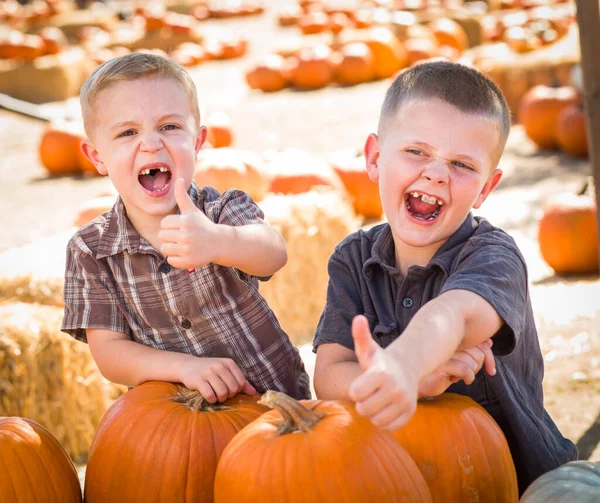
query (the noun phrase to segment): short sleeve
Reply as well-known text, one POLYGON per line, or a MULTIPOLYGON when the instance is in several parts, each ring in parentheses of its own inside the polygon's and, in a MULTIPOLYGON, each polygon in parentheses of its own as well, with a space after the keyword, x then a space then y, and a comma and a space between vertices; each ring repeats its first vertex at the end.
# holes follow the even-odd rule
POLYGON ((441 289, 440 294, 446 291, 457 289, 467 290, 477 294, 488 301, 505 323, 503 327, 494 335, 493 353, 499 356, 509 355, 513 351, 525 328, 526 322, 528 300, 527 271, 525 263, 516 248, 502 244, 483 244, 479 246, 471 243, 465 249, 465 253, 461 254, 458 263, 441 289))
POLYGON ((349 349, 354 350, 354 344, 351 332, 352 319, 357 315, 365 313, 358 285, 347 263, 338 249, 330 258, 328 264, 329 279, 325 306, 317 326, 313 342, 313 349, 315 353, 319 345, 327 343, 337 343, 349 349))
POLYGON ((83 342, 87 342, 86 328, 99 328, 129 334, 130 330, 124 315, 117 306, 117 300, 107 285, 94 258, 89 254, 82 251, 72 239, 67 249, 64 289, 64 316, 61 330, 83 342))
POLYGON ((213 222, 233 226, 240 226, 259 223, 260 224, 264 223, 264 214, 260 208, 246 192, 236 189, 231 189, 226 191, 214 200, 206 200, 204 204, 204 209, 205 213, 213 222))

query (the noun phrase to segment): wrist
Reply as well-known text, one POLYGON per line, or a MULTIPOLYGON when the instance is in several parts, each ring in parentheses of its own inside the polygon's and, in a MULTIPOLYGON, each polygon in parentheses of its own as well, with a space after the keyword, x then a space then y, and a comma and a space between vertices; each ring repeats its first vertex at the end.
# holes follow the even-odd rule
POLYGON ((229 265, 228 255, 230 250, 236 249, 236 240, 237 236, 236 227, 224 224, 214 224, 214 238, 213 242, 215 243, 214 249, 213 262, 219 265, 225 266, 229 265))

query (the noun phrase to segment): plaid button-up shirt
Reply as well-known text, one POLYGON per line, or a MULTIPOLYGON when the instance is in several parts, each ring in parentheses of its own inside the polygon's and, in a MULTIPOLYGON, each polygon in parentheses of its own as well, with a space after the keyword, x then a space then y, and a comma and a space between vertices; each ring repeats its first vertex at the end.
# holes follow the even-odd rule
MULTIPOLYGON (((296 398, 310 398, 309 379, 298 351, 281 328, 275 316, 258 290, 258 280, 236 269, 211 263, 191 271, 170 266, 165 257, 137 232, 127 217, 120 197, 111 210, 80 229, 68 243, 64 286, 65 308, 62 330, 83 342, 87 342, 86 328, 106 329, 127 334, 133 341, 155 348, 206 357, 226 357, 234 360, 252 385, 261 393, 269 389, 282 391, 296 398)), ((209 187, 199 188, 193 183, 189 194, 199 208, 215 223, 237 226, 263 222, 264 214, 245 192, 231 189, 222 194, 209 187)))

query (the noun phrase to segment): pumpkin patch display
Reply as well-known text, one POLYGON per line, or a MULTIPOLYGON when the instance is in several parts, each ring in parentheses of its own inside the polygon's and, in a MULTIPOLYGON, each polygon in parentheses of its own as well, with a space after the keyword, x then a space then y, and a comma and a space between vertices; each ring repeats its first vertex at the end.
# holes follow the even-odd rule
POLYGON ((146 503, 159 502, 180 503, 213 501, 213 483, 217 462, 225 447, 238 431, 268 409, 257 403, 258 397, 239 395, 220 404, 212 405, 206 403, 200 394, 173 383, 152 381, 144 383, 121 396, 106 413, 99 426, 90 450, 85 481, 85 502, 90 503, 101 503, 122 501, 146 503))
POLYGON ((257 64, 246 72, 246 80, 250 88, 260 90, 264 92, 274 92, 284 89, 288 83, 286 76, 286 63, 285 58, 278 54, 271 54, 266 56, 257 64))
POLYGON ((207 134, 207 140, 214 148, 229 147, 233 142, 233 134, 230 117, 225 112, 213 112, 206 118, 207 134))
POLYGON ((389 432, 376 427, 368 420, 358 415, 352 403, 340 401, 297 401, 282 393, 267 391, 259 402, 275 409, 264 414, 238 433, 225 449, 218 464, 215 480, 215 503, 269 503, 273 502, 302 503, 408 502, 423 503, 432 502, 429 490, 415 463, 389 432), (249 471, 248 462, 257 468, 249 471))
POLYGON ((375 76, 374 58, 370 48, 365 43, 357 42, 348 44, 342 47, 339 52, 335 53, 339 61, 335 61, 335 77, 338 82, 343 85, 354 85, 372 81, 375 76))
POLYGON ((98 216, 110 210, 114 205, 117 198, 113 195, 106 196, 102 196, 94 198, 84 202, 79 208, 72 224, 76 227, 80 227, 91 221, 98 216))
POLYGON ((600 492, 600 462, 582 461, 572 461, 546 473, 538 478, 530 485, 521 498, 520 503, 597 503, 600 492))
POLYGON ((263 167, 263 159, 256 153, 249 151, 231 148, 216 148, 212 149, 202 149, 199 154, 194 173, 194 179, 200 187, 207 185, 215 188, 220 192, 235 188, 245 191, 256 201, 262 200, 269 189, 270 179, 263 167))
POLYGON ((334 80, 334 66, 332 60, 332 50, 326 45, 322 44, 318 44, 312 47, 304 47, 299 50, 296 56, 290 58, 288 70, 290 80, 293 86, 302 90, 306 90, 319 89, 328 85, 334 80))
POLYGON ((573 103, 566 106, 560 111, 557 117, 557 121, 556 140, 559 147, 562 151, 568 154, 579 157, 587 157, 588 153, 588 147, 586 121, 586 117, 583 102, 578 103, 573 103))
POLYGON ((423 474, 435 502, 455 502, 478 501, 489 503, 517 503, 519 495, 515 468, 507 442, 502 431, 485 409, 468 397, 452 393, 445 393, 437 397, 420 400, 414 415, 404 427, 393 434, 411 456, 423 474), (443 416, 443 427, 438 423, 443 416))
POLYGON ((553 87, 543 85, 539 85, 530 89, 523 97, 518 110, 518 120, 523 126, 525 132, 530 139, 540 147, 546 149, 554 149, 558 147, 557 138, 557 122, 560 111, 567 106, 578 102, 579 96, 575 88, 568 86, 553 87))
POLYGON ((596 223, 597 213, 597 207, 594 198, 588 195, 578 195, 567 193, 561 195, 545 207, 538 228, 538 240, 542 257, 551 268, 558 274, 590 274, 598 272, 599 259, 598 252, 598 236, 596 223))
POLYGON ((73 463, 59 443, 50 432, 36 422, 23 417, 0 417, 0 449, 2 461, 0 465, 0 501, 8 503, 28 503, 42 501, 46 503, 78 503, 82 501, 80 484, 73 463))

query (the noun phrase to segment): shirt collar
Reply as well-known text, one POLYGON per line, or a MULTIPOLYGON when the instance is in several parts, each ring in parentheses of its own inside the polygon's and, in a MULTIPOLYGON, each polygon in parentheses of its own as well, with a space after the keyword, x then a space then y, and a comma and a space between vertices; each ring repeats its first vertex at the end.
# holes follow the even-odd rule
MULTIPOLYGON (((371 279, 373 274, 372 268, 376 265, 386 271, 392 276, 400 275, 400 271, 395 267, 395 247, 390 225, 386 223, 376 233, 370 257, 365 262, 362 269, 363 275, 366 279, 371 279)), ((452 263, 459 252, 462 244, 470 238, 478 227, 478 222, 470 211, 461 225, 442 247, 439 248, 430 261, 423 269, 427 269, 434 265, 438 266, 448 275, 452 263)))
MULTIPOLYGON (((126 250, 131 254, 142 251, 149 252, 155 249, 139 234, 127 216, 125 207, 121 196, 118 196, 116 202, 109 212, 103 226, 102 234, 97 253, 97 258, 103 258, 121 253, 126 250)), ((202 193, 193 180, 188 193, 197 206, 201 207, 202 193)), ((176 214, 180 214, 179 208, 176 214)))

